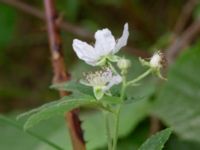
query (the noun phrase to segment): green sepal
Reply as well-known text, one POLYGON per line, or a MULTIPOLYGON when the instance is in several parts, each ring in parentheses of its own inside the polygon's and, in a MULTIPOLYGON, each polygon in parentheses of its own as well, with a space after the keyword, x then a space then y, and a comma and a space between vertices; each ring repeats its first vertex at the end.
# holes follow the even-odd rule
POLYGON ((167 80, 165 77, 163 77, 159 69, 158 71, 157 69, 156 74, 160 79, 167 80))
POLYGON ((102 57, 96 64, 96 66, 104 66, 105 65, 107 60, 106 57, 102 57))
POLYGON ((103 97, 105 92, 103 91, 103 87, 93 87, 93 89, 94 95, 97 100, 99 100, 103 97))
POLYGON ((144 59, 143 60, 140 56, 139 59, 140 63, 144 66, 146 66, 150 67, 150 63, 144 59))
POLYGON ((154 74, 159 78, 163 80, 168 80, 166 78, 162 76, 160 68, 152 68, 152 73, 154 74))
POLYGON ((116 55, 110 55, 106 58, 110 61, 113 62, 118 62, 120 59, 120 57, 116 55))

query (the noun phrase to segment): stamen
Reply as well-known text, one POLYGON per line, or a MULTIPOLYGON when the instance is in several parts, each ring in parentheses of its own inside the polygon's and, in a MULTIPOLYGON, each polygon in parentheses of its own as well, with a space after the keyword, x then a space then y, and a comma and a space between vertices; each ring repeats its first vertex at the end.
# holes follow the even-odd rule
POLYGON ((92 86, 106 86, 110 81, 113 77, 113 74, 110 68, 106 67, 101 70, 93 72, 85 73, 83 74, 85 78, 86 81, 92 86))

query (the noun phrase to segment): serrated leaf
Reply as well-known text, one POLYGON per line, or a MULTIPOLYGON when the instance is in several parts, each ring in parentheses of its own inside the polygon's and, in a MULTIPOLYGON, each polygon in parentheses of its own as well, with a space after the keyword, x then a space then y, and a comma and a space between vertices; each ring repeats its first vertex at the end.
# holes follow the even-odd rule
POLYGON ((80 94, 75 96, 74 94, 68 95, 70 96, 66 96, 62 98, 59 100, 54 101, 44 104, 41 106, 37 108, 35 108, 31 110, 21 114, 17 116, 17 120, 27 116, 31 115, 44 109, 45 108, 47 108, 55 104, 55 105, 59 103, 60 102, 61 102, 66 99, 73 99, 77 97, 78 96, 82 96, 80 95, 86 96, 80 93, 76 93, 76 94, 80 94))
POLYGON ((31 110, 21 114, 16 117, 17 121, 18 120, 24 117, 28 116, 37 112, 45 108, 47 108, 47 107, 57 103, 59 101, 52 101, 54 102, 47 103, 37 108, 35 108, 31 110))
POLYGON ((27 129, 39 123, 40 121, 45 120, 54 116, 58 115, 62 115, 66 112, 70 111, 73 109, 77 108, 81 106, 86 106, 98 104, 98 100, 97 102, 93 97, 85 95, 84 97, 83 95, 80 97, 75 97, 73 98, 69 96, 63 97, 60 101, 49 103, 51 104, 46 104, 44 105, 48 107, 46 107, 42 106, 38 108, 37 107, 37 112, 31 115, 27 120, 24 126, 24 129, 27 129))
POLYGON ((168 128, 169 129, 166 129, 157 133, 149 138, 143 143, 139 149, 140 150, 162 150, 164 146, 164 145, 168 139, 172 131, 172 130, 168 128))
POLYGON ((51 88, 61 90, 75 92, 79 92, 89 95, 93 95, 92 88, 79 83, 79 82, 71 80, 72 81, 64 82, 66 83, 56 84, 52 85, 51 88))
MULTIPOLYGON (((52 147, 57 150, 63 150, 63 148, 62 148, 56 144, 50 141, 34 132, 29 130, 28 130, 24 133, 26 133, 31 136, 43 142, 49 146, 52 147)), ((6 123, 7 124, 23 132, 23 125, 20 124, 16 121, 2 115, 0 115, 0 122, 6 123)))
POLYGON ((200 131, 200 125, 199 127, 200 119, 200 68, 199 70, 200 62, 200 43, 198 43, 180 56, 172 68, 170 67, 168 80, 166 84, 159 94, 158 98, 155 102, 155 106, 153 109, 153 113, 163 121, 167 125, 173 128, 174 132, 183 139, 188 140, 194 140, 200 142, 200 137, 199 139, 200 131))
MULTIPOLYGON (((14 127, 7 124, 4 120, 0 119, 0 133, 4 136, 0 136, 0 149, 5 150, 56 150, 56 149, 45 142, 40 140, 40 139, 34 137, 27 134, 23 129, 24 120, 17 121, 17 125, 18 123, 20 127, 20 129, 14 127)), ((52 142, 66 150, 71 150, 73 149, 71 143, 69 133, 64 120, 63 117, 55 117, 50 119, 45 122, 43 122, 38 126, 35 127, 28 131, 34 132, 36 134, 41 136, 49 141, 53 141, 52 142)), ((10 119, 15 122, 17 120, 14 120, 16 114, 14 113, 15 114, 10 114, 6 116, 10 119)))

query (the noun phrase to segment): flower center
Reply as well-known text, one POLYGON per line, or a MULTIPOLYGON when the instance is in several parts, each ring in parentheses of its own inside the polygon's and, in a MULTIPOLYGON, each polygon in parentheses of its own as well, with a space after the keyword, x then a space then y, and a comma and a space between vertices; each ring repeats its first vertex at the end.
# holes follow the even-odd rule
POLYGON ((105 86, 109 83, 113 76, 112 72, 110 68, 103 68, 102 70, 93 72, 91 73, 89 73, 85 75, 87 77, 85 77, 87 82, 91 85, 94 86, 105 86))

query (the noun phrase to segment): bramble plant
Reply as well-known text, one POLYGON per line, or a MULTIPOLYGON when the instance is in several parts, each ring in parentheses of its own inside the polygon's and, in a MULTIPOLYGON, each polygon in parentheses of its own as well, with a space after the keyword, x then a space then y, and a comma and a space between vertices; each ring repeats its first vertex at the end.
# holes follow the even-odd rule
MULTIPOLYGON (((90 45, 85 42, 75 39, 73 41, 73 48, 78 57, 86 63, 96 68, 97 70, 92 72, 84 73, 82 78, 79 82, 71 81, 67 83, 55 85, 51 86, 54 88, 70 91, 73 93, 69 96, 63 97, 61 100, 49 103, 25 113, 19 116, 20 117, 28 115, 31 115, 26 122, 24 128, 27 129, 31 127, 39 122, 52 116, 66 112, 78 107, 90 107, 99 109, 103 113, 105 120, 105 127, 107 132, 107 136, 108 150, 117 150, 118 134, 119 127, 120 111, 122 106, 127 99, 126 92, 127 88, 131 86, 136 86, 143 79, 149 75, 152 74, 162 79, 165 79, 161 74, 162 63, 163 59, 163 54, 160 52, 155 52, 153 56, 149 59, 145 59, 139 58, 142 65, 147 67, 146 71, 137 77, 133 79, 127 79, 127 75, 129 74, 129 69, 132 68, 130 60, 123 57, 118 56, 117 53, 122 47, 126 46, 129 34, 128 27, 128 23, 126 23, 121 37, 117 41, 113 36, 110 30, 106 28, 107 29, 98 30, 95 34, 95 42, 94 46, 90 45), (111 129, 110 120, 114 120, 114 125, 111 129)), ((140 150, 150 149, 154 150, 158 150, 162 149, 164 144, 167 140, 171 133, 171 129, 166 129, 147 140, 141 147, 140 150)))

